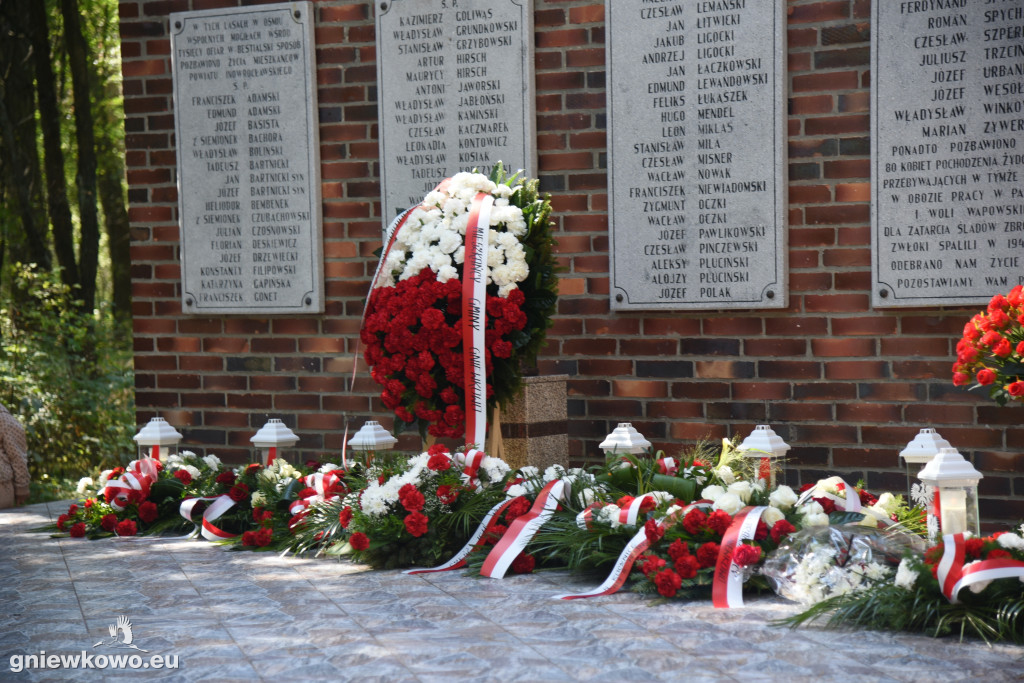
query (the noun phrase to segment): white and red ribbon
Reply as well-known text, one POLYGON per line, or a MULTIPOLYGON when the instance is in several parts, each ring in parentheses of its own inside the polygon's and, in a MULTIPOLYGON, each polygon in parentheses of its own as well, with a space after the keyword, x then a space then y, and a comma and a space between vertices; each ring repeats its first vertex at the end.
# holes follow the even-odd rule
POLYGON ((487 529, 491 520, 502 512, 516 499, 509 498, 492 507, 480 523, 474 533, 462 549, 449 560, 443 564, 433 568, 423 569, 412 569, 403 571, 404 574, 416 574, 441 572, 461 568, 466 565, 465 559, 474 549, 487 529))
POLYGON ((486 370, 485 351, 487 263, 490 219, 494 198, 490 193, 478 192, 471 205, 466 231, 462 289, 462 332, 464 368, 466 430, 466 441, 480 447, 484 445, 486 430, 486 370))
POLYGON ((712 603, 717 608, 743 607, 742 589, 743 581, 743 573, 734 561, 736 547, 744 540, 753 539, 762 514, 768 508, 764 506, 751 507, 747 506, 737 514, 723 536, 716 565, 712 587, 712 603))
POLYGON ((237 503, 226 494, 215 497, 202 497, 183 500, 179 508, 179 514, 188 521, 196 525, 203 537, 212 541, 226 540, 235 538, 238 534, 231 534, 224 531, 212 523, 222 516, 237 503), (193 508, 201 501, 207 502, 214 501, 204 510, 202 520, 197 523, 193 518, 193 508))
POLYGON ((937 569, 937 576, 942 592, 949 602, 955 604, 959 602, 958 595, 961 589, 977 583, 1007 578, 1016 578, 1024 580, 1024 562, 1010 558, 1002 558, 979 561, 964 568, 966 556, 966 538, 964 534, 943 535, 944 550, 937 569))
POLYGON ((679 470, 679 464, 673 457, 666 457, 656 460, 655 463, 660 473, 669 476, 675 476, 679 470))
POLYGON ((819 490, 816 485, 803 493, 798 500, 797 505, 801 505, 811 498, 825 498, 836 503, 838 509, 848 512, 862 512, 862 507, 858 491, 839 477, 835 477, 844 487, 844 496, 840 497, 827 491, 819 490))
POLYGON ((108 481, 104 488, 104 498, 109 493, 109 503, 114 510, 119 512, 125 509, 129 503, 129 496, 132 491, 138 491, 143 499, 148 497, 151 485, 157 480, 159 471, 159 461, 153 458, 141 458, 141 459, 130 462, 126 471, 116 480, 108 481))
MULTIPOLYGON (((634 564, 639 557, 648 549, 650 544, 645 529, 640 529, 628 543, 618 558, 609 575, 603 583, 590 591, 579 594, 567 594, 554 596, 555 599, 572 600, 613 594, 620 589, 628 578, 634 564)), ((694 503, 673 514, 673 517, 682 517, 693 508, 710 508, 712 503, 703 501, 694 503)), ((663 517, 656 520, 660 525, 669 517, 663 517)))
POLYGON ((314 504, 321 502, 330 502, 335 500, 346 491, 341 477, 336 473, 338 469, 326 472, 319 472, 304 476, 303 481, 308 488, 313 488, 316 493, 294 501, 289 508, 290 513, 294 515, 304 511, 314 504))
POLYGON ((470 449, 465 453, 457 453, 453 456, 450 456, 453 462, 462 467, 462 473, 461 478, 467 485, 478 491, 483 487, 477 475, 484 459, 487 457, 485 452, 477 449, 470 449))
POLYGON ((541 527, 550 519, 568 487, 568 483, 561 479, 557 479, 543 486, 530 510, 513 521, 497 544, 493 547, 485 560, 480 574, 492 578, 502 578, 510 566, 541 527))

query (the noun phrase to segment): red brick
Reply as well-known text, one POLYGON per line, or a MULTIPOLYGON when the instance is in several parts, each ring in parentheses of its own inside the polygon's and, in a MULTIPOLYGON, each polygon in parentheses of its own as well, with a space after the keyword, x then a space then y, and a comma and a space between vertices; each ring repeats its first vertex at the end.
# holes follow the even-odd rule
POLYGON ((825 365, 825 378, 833 380, 857 380, 880 379, 888 376, 888 365, 882 361, 868 361, 831 361, 825 365))

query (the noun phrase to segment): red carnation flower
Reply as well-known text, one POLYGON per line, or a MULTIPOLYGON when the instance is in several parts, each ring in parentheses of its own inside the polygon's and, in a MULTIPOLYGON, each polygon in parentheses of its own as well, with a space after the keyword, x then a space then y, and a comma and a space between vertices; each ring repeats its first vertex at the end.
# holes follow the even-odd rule
POLYGON ((456 501, 461 491, 456 487, 449 485, 440 485, 437 490, 437 496, 441 503, 446 505, 450 505, 456 501))
POLYGON ((272 540, 272 529, 264 527, 255 532, 254 537, 255 545, 258 547, 264 547, 270 544, 272 540))
POLYGON ((307 487, 298 492, 298 498, 302 499, 312 497, 318 494, 317 493, 316 489, 312 487, 307 487))
POLYGON ((254 474, 260 471, 264 467, 258 463, 250 463, 246 468, 243 476, 254 474))
POLYGON ((109 532, 113 532, 118 522, 116 515, 112 513, 109 514, 105 515, 101 518, 100 525, 103 530, 109 532))
POLYGON ((522 551, 513 561, 511 567, 514 574, 525 574, 532 573, 535 567, 535 557, 522 551))
POLYGON ((696 552, 696 556, 699 566, 702 568, 712 567, 716 565, 720 549, 719 543, 709 542, 701 545, 696 552))
POLYGON ((367 549, 370 544, 369 538, 363 532, 356 532, 349 538, 349 543, 352 548, 357 551, 362 551, 367 549))
POLYGON ((966 540, 964 544, 966 559, 979 559, 981 556, 984 541, 980 538, 975 537, 966 540))
POLYGON ((137 528, 135 522, 131 520, 123 520, 116 525, 115 532, 117 536, 135 536, 137 532, 137 528))
MULTIPOLYGON (((988 560, 1001 559, 1012 559, 1012 554, 1008 551, 1000 548, 998 549, 994 549, 989 552, 986 559, 988 560)), ((72 528, 72 535, 74 535, 74 532, 72 528)))
POLYGON ((235 484, 237 477, 233 471, 228 470, 221 473, 216 477, 215 482, 227 488, 229 488, 235 484))
POLYGON ((65 526, 68 521, 70 521, 70 517, 66 513, 59 516, 56 524, 59 531, 65 531, 65 526))
POLYGON ((756 527, 755 531, 754 540, 759 541, 765 540, 769 535, 769 529, 767 525, 763 520, 759 520, 756 527))
POLYGON ((632 495, 624 495, 616 501, 616 505, 620 508, 624 509, 629 507, 635 499, 632 495))
POLYGON ((234 502, 238 503, 246 500, 249 494, 249 487, 243 483, 237 483, 229 490, 228 495, 234 502))
POLYGON ((689 556, 690 554, 689 548, 682 540, 677 538, 670 545, 667 550, 667 553, 673 561, 677 561, 682 557, 689 556))
POLYGON ((186 469, 180 469, 175 471, 173 476, 179 480, 184 486, 189 486, 192 482, 192 476, 186 469))
POLYGON ((692 555, 685 555, 676 559, 674 566, 676 571, 682 579, 690 579, 695 577, 700 567, 697 558, 692 555))
POLYGON ((699 508, 696 507, 687 512, 683 520, 683 528, 691 535, 696 535, 705 527, 707 520, 707 515, 699 508))
POLYGON ((656 574, 653 580, 659 593, 665 597, 674 597, 681 586, 681 577, 674 571, 670 569, 664 569, 656 574))
POLYGON ((451 458, 445 453, 438 453, 430 456, 427 463, 428 470, 436 471, 445 471, 451 468, 451 458))
POLYGON ((779 519, 773 526, 770 533, 772 540, 777 544, 781 542, 781 540, 796 530, 794 525, 784 519, 779 519))
POLYGON ((339 525, 343 528, 347 529, 351 521, 352 517, 352 510, 350 506, 347 506, 339 512, 339 525))
POLYGON ((650 544, 656 544, 664 535, 665 531, 663 526, 653 519, 648 519, 644 526, 645 535, 650 544))
POLYGON ((69 533, 71 537, 78 538, 84 537, 86 533, 86 526, 84 522, 78 522, 71 526, 69 533))
POLYGON ((642 573, 650 579, 659 571, 663 569, 667 564, 665 560, 655 555, 646 555, 641 558, 643 561, 640 568, 642 573))
POLYGON ((76 504, 71 504, 68 509, 67 515, 69 516, 73 516, 77 513, 78 509, 78 505, 76 504))
POLYGON ((520 496, 511 502, 505 512, 505 522, 510 523, 529 511, 531 507, 530 500, 523 496, 520 496))
POLYGON ((732 522, 732 518, 728 513, 723 510, 714 510, 707 520, 707 527, 722 537, 732 522))
POLYGON ((761 548, 755 545, 743 544, 736 547, 733 556, 733 560, 735 564, 741 567, 747 567, 755 564, 761 559, 761 548))
POLYGON ((148 524, 156 520, 159 514, 156 504, 151 501, 145 501, 138 506, 138 515, 141 521, 148 524))
POLYGON ((425 499, 422 493, 416 488, 414 484, 406 483, 399 491, 399 501, 404 508, 410 512, 417 512, 423 509, 425 503, 425 499))
POLYGON ((414 537, 420 537, 427 533, 428 529, 428 517, 418 511, 414 511, 404 518, 404 523, 407 532, 414 537))
POLYGON ((255 531, 246 531, 242 533, 241 541, 243 546, 252 547, 256 546, 255 539, 255 531))

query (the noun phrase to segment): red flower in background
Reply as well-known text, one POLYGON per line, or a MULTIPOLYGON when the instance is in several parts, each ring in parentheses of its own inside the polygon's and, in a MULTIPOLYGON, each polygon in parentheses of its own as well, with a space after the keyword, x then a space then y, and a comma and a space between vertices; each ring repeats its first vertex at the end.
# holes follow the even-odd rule
POLYGON ((692 555, 685 555, 676 559, 674 564, 675 570, 682 579, 690 579, 695 577, 700 567, 699 563, 696 557, 692 555))
POLYGON ((513 561, 511 567, 514 574, 525 574, 532 573, 535 567, 535 559, 533 555, 527 554, 521 552, 513 561))
POLYGON ((664 569, 656 574, 653 580, 659 593, 665 597, 674 597, 681 586, 681 577, 674 571, 670 569, 664 569))
POLYGON ((707 526, 718 535, 722 537, 732 522, 732 518, 728 513, 723 510, 714 510, 707 520, 707 526))
POLYGON ((116 524, 115 530, 116 536, 135 536, 137 532, 137 528, 135 522, 131 520, 124 520, 116 524))
POLYGON ((760 559, 762 550, 759 546, 746 544, 741 544, 736 547, 733 556, 734 563, 741 567, 746 567, 756 564, 760 559))
POLYGON ((795 526, 786 520, 784 519, 780 519, 774 524, 770 532, 770 535, 773 541, 777 544, 784 538, 796 530, 795 526))
POLYGON ((140 520, 148 524, 156 520, 159 514, 156 504, 151 501, 145 501, 138 506, 138 515, 140 520))
POLYGON ((701 545, 696 552, 696 556, 698 563, 701 568, 705 568, 715 566, 720 549, 719 543, 709 542, 701 545))
POLYGON ((513 500, 505 510, 505 519, 506 523, 510 523, 530 510, 531 506, 529 499, 524 496, 520 496, 513 500))
POLYGON ((339 512, 339 525, 343 528, 347 528, 352 518, 352 511, 351 507, 347 506, 339 512))
POLYGON ((404 523, 406 530, 411 535, 415 537, 420 537, 427 533, 429 518, 420 512, 411 512, 406 518, 405 516, 404 523))
POLYGON ((461 491, 456 487, 449 485, 440 485, 437 490, 437 496, 441 503, 446 505, 450 505, 456 501, 461 491))
POLYGON ((113 532, 118 522, 116 515, 112 513, 109 514, 105 515, 101 518, 100 526, 103 530, 109 532, 113 532))
POLYGON ((78 538, 84 537, 86 533, 86 526, 84 522, 76 522, 71 528, 69 532, 71 537, 78 538))
POLYGON ((184 486, 189 486, 192 482, 192 476, 187 470, 183 469, 179 469, 175 471, 173 476, 179 480, 184 486))
POLYGON ((399 491, 399 502, 408 512, 417 512, 423 509, 425 503, 425 499, 422 493, 418 490, 414 484, 406 483, 399 491))
POLYGON ((234 502, 238 503, 247 499, 249 495, 249 487, 243 483, 236 484, 229 490, 228 495, 234 502))
POLYGON ((215 482, 227 488, 229 488, 235 484, 236 480, 236 476, 234 472, 230 470, 228 470, 221 473, 216 477, 215 482))
POLYGON ((370 544, 369 538, 363 532, 355 532, 349 539, 349 543, 354 550, 359 551, 366 550, 370 544))

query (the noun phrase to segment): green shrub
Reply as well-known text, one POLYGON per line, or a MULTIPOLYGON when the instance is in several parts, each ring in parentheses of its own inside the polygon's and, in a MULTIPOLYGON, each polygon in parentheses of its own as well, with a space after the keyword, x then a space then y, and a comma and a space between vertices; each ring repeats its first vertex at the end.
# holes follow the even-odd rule
POLYGON ((18 265, 10 297, 0 301, 0 400, 25 426, 29 449, 29 464, 34 482, 75 478, 90 474, 97 469, 127 462, 134 455, 134 378, 132 366, 131 330, 103 310, 95 313, 83 311, 56 274, 18 265))

